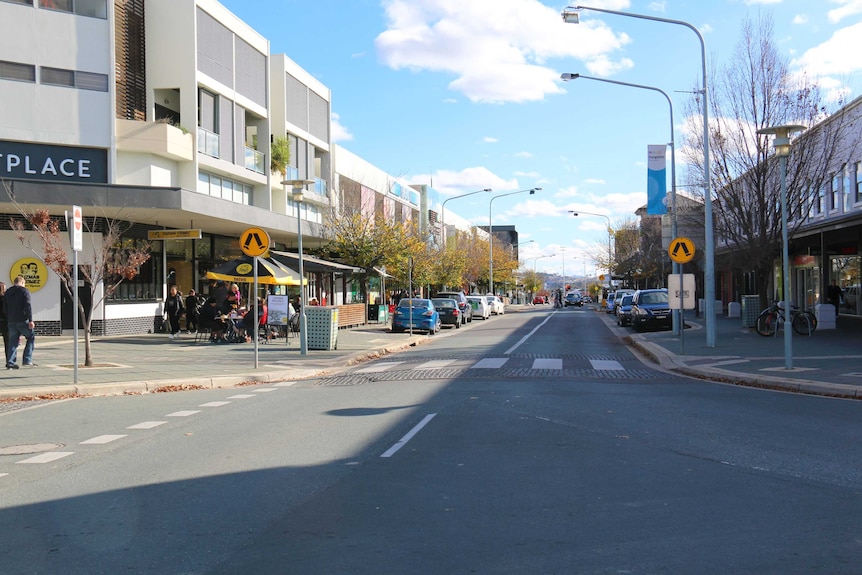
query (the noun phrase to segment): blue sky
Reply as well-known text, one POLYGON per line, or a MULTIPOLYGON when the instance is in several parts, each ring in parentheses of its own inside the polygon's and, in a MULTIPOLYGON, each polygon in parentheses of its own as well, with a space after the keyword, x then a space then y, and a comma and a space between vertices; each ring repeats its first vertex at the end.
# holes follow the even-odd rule
MULTIPOLYGON (((270 41, 272 53, 285 53, 332 90, 333 126, 337 142, 385 171, 413 183, 431 183, 439 192, 453 196, 491 186, 495 195, 540 186, 537 195, 515 194, 493 202, 493 225, 516 225, 522 242, 521 258, 531 268, 552 273, 582 274, 585 258, 607 239, 604 217, 571 217, 568 209, 607 215, 613 224, 635 218, 633 211, 646 203, 647 146, 671 141, 668 102, 658 93, 587 80, 563 83, 559 74, 569 72, 661 88, 673 98, 676 147, 681 147, 688 91, 701 84, 700 45, 695 34, 685 27, 587 11, 581 12, 581 24, 564 24, 559 13, 567 5, 535 0, 221 0, 224 5, 270 41)), ((862 0, 588 0, 587 5, 689 22, 705 37, 708 67, 727 65, 739 38, 741 23, 747 16, 756 21, 760 13, 772 14, 777 46, 791 61, 791 70, 817 78, 829 97, 858 98, 862 89, 862 0)), ((480 225, 487 225, 490 193, 450 201, 446 208, 480 225)), ((678 150, 677 169, 680 182, 685 168, 678 150)))

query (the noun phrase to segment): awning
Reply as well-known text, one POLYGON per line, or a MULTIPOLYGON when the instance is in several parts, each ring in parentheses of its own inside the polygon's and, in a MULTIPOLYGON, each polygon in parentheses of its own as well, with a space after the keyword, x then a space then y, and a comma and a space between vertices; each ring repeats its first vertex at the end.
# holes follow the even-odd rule
POLYGON ((372 269, 378 274, 382 277, 386 278, 390 278, 394 277, 382 269, 381 268, 373 267, 372 269))
MULTIPOLYGON (((328 261, 303 254, 303 271, 315 273, 322 272, 334 273, 357 274, 364 273, 364 269, 336 262, 328 261)), ((299 257, 297 253, 272 250, 269 253, 272 258, 285 264, 294 269, 298 268, 299 257)))

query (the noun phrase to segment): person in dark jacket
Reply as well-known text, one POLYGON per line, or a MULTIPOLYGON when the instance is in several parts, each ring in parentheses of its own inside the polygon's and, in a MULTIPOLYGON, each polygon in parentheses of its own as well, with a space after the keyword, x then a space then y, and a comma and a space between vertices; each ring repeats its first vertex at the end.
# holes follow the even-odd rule
POLYGON ((167 314, 170 328, 170 339, 176 338, 180 328, 180 318, 184 310, 184 305, 183 298, 178 292, 176 286, 171 286, 167 297, 165 301, 165 310, 167 314))
POLYGON ((193 333, 197 331, 198 327, 198 301, 196 293, 194 289, 190 289, 185 301, 186 326, 189 333, 193 333))
POLYGON ((32 357, 34 352, 35 342, 35 324, 33 318, 30 291, 25 286, 25 278, 19 274, 14 280, 13 286, 6 290, 3 305, 8 323, 9 350, 6 356, 6 369, 18 369, 17 360, 17 351, 21 336, 27 338, 23 354, 23 365, 27 367, 36 367, 32 357))
POLYGON ((4 282, 0 282, 0 332, 2 335, 4 346, 4 362, 8 362, 9 350, 9 341, 8 322, 4 306, 6 289, 6 285, 4 282))

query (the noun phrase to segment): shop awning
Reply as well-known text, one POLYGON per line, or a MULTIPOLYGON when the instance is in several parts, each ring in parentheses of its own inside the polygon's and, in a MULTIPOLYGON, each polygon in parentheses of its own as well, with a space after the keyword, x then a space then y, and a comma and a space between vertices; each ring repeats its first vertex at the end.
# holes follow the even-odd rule
MULTIPOLYGON (((354 274, 364 273, 365 269, 336 262, 328 261, 303 254, 303 268, 304 272, 320 273, 321 272, 331 273, 354 274)), ((297 253, 272 250, 269 253, 272 258, 285 264, 294 269, 298 268, 299 257, 297 253)))

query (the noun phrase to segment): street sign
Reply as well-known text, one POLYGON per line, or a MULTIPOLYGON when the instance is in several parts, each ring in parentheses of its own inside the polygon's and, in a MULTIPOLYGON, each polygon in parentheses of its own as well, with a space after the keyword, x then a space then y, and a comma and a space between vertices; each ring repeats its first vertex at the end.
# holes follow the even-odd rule
POLYGON ((668 277, 668 301, 670 309, 695 309, 695 278, 694 274, 670 274, 668 277), (682 285, 680 288, 680 277, 682 277, 682 285))
POLYGON ((72 205, 72 218, 69 227, 71 246, 73 251, 78 252, 82 251, 83 234, 82 215, 82 210, 80 206, 72 205))
POLYGON ((173 230, 148 230, 148 240, 167 239, 201 239, 202 235, 201 229, 177 229, 173 230))
POLYGON ((240 238, 240 247, 243 253, 248 256, 253 257, 264 255, 269 249, 271 241, 268 232, 260 228, 249 228, 243 232, 240 238))
POLYGON ((677 237, 671 241, 668 251, 670 257, 674 262, 682 264, 689 262, 694 258, 695 252, 695 247, 693 242, 689 239, 685 237, 677 237))

